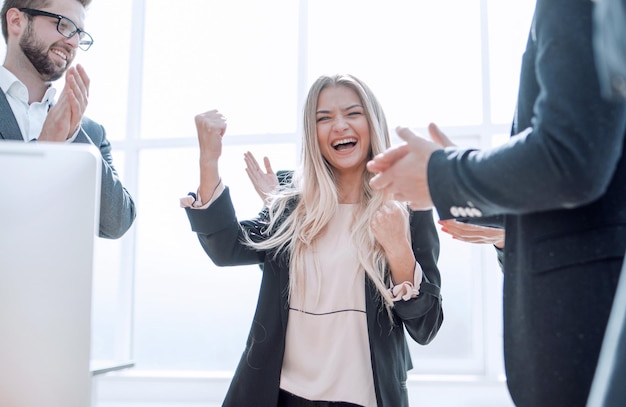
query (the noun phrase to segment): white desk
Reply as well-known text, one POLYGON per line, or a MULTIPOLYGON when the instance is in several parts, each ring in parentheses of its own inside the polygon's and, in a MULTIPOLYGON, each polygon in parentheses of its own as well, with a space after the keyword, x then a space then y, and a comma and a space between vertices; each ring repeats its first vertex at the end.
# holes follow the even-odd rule
POLYGON ((57 143, 31 143, 3 141, 0 145, 0 167, 3 172, 0 182, 0 324, 0 406, 39 407, 84 407, 91 402, 90 390, 92 379, 90 372, 92 283, 94 241, 98 233, 102 157, 94 145, 57 143))
POLYGON ((134 367, 134 361, 124 361, 102 360, 92 360, 90 363, 90 370, 92 375, 91 398, 91 407, 97 407, 97 402, 98 394, 97 383, 98 377, 107 373, 128 369, 134 367))

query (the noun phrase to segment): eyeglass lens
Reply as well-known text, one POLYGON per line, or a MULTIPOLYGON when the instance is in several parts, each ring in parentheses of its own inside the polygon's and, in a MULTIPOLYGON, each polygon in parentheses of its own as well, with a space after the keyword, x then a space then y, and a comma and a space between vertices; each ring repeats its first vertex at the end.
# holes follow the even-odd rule
POLYGON ((71 38, 78 30, 79 41, 79 45, 81 48, 86 47, 88 48, 93 42, 93 40, 89 34, 83 31, 79 31, 78 27, 70 20, 64 17, 59 19, 57 27, 58 31, 67 38, 71 38))

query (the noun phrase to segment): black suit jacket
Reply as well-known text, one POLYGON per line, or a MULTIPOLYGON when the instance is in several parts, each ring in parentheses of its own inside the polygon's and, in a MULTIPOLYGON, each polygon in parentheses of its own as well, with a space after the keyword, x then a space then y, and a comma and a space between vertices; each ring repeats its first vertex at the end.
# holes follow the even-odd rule
POLYGON ((626 406, 626 389, 623 382, 626 377, 626 263, 624 263, 620 278, 605 336, 587 407, 617 407, 626 406))
MULTIPOLYGON (((103 126, 85 117, 82 121, 80 130, 74 142, 79 143, 89 143, 95 145, 99 150, 102 156, 100 217, 99 232, 100 237, 115 239, 121 237, 131 226, 136 216, 135 206, 132 197, 123 186, 113 165, 111 150, 111 145, 107 137, 103 126)), ((0 141, 20 141, 24 140, 14 115, 3 91, 0 89, 0 141)))
MULTIPOLYGON (((186 208, 193 232, 197 233, 200 243, 213 262, 219 266, 228 266, 250 264, 263 264, 263 273, 257 306, 244 353, 237 368, 223 405, 231 407, 251 406, 260 407, 275 407, 278 401, 279 387, 288 318, 288 299, 289 267, 287 258, 283 253, 277 257, 271 252, 257 252, 242 243, 242 228, 252 236, 260 236, 260 231, 267 226, 267 212, 262 212, 257 219, 238 222, 227 188, 206 210, 186 208)), ((435 337, 443 321, 440 291, 440 275, 437 265, 439 242, 431 211, 411 212, 411 234, 413 251, 424 272, 419 297, 410 300, 397 302, 393 309, 394 321, 393 326, 381 304, 375 288, 366 277, 366 308, 368 331, 376 396, 379 407, 409 407, 406 384, 407 370, 413 368, 404 333, 405 329, 414 340, 421 344, 427 344, 435 337)))
POLYGON ((608 102, 601 94, 592 49, 592 2, 588 0, 538 0, 522 64, 518 104, 510 141, 504 146, 483 152, 454 149, 436 152, 429 161, 428 174, 431 195, 441 218, 450 218, 461 213, 476 217, 505 214, 506 242, 504 257, 504 349, 508 387, 517 406, 585 406, 626 247, 626 159, 625 154, 626 104, 608 102))

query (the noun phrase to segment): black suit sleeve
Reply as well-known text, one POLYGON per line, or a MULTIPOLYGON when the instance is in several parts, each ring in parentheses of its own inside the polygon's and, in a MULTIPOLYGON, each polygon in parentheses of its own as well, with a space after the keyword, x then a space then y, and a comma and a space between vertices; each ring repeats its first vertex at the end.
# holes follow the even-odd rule
POLYGON ((566 0, 539 2, 522 63, 519 100, 533 103, 519 103, 513 129, 515 134, 502 146, 482 151, 451 148, 434 152, 428 164, 428 182, 433 201, 442 220, 452 218, 451 208, 471 206, 480 210, 483 215, 504 214, 524 214, 542 211, 577 207, 593 201, 604 194, 613 176, 623 150, 625 105, 611 103, 601 96, 593 54, 589 13, 592 2, 586 2, 566 0))

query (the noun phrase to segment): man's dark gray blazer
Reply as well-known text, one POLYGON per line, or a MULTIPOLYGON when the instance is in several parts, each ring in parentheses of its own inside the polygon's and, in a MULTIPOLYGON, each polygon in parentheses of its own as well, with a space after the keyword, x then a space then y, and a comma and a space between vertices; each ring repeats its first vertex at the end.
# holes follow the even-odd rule
MULTIPOLYGON (((114 239, 121 237, 131 227, 136 215, 134 203, 131 196, 123 186, 112 164, 111 146, 103 127, 97 123, 87 118, 83 118, 81 129, 74 142, 81 143, 90 143, 94 145, 100 150, 102 157, 102 171, 99 236, 114 239)), ((0 141, 14 140, 23 142, 23 137, 16 120, 4 93, 0 89, 0 141)))
POLYGON ((505 214, 506 242, 504 257, 504 353, 508 387, 513 400, 518 407, 584 406, 589 392, 626 249, 626 158, 624 149, 626 130, 626 104, 607 101, 601 95, 592 47, 592 2, 588 0, 538 0, 526 50, 523 57, 517 109, 509 142, 501 147, 481 152, 451 148, 434 153, 428 164, 428 179, 431 196, 441 218, 446 219, 468 214, 477 217, 505 214))

